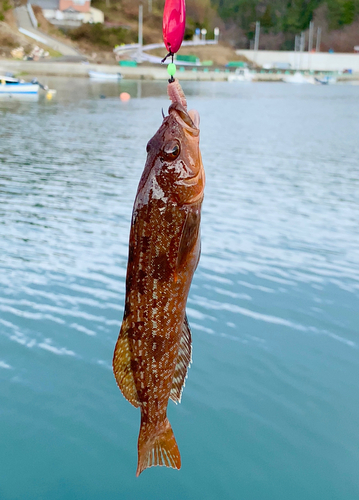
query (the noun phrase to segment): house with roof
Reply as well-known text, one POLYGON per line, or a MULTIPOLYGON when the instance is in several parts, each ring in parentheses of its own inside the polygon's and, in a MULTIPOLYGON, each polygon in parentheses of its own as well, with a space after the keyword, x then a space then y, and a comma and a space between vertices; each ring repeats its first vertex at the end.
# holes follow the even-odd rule
POLYGON ((79 26, 83 23, 104 23, 104 15, 102 11, 91 6, 91 0, 31 0, 31 4, 41 7, 44 17, 51 23, 57 26, 70 27, 74 28, 79 26))

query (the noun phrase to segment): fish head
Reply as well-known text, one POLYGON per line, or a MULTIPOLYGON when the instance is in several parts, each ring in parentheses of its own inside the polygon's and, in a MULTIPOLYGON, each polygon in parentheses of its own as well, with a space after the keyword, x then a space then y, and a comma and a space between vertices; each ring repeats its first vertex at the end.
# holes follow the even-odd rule
POLYGON ((165 117, 161 126, 157 132, 147 144, 147 151, 148 155, 144 172, 139 187, 139 196, 142 192, 143 202, 150 199, 161 199, 165 202, 169 201, 180 205, 196 203, 201 201, 203 196, 205 177, 199 145, 199 113, 194 110, 187 111, 185 106, 179 102, 173 102, 169 108, 169 114, 165 117))

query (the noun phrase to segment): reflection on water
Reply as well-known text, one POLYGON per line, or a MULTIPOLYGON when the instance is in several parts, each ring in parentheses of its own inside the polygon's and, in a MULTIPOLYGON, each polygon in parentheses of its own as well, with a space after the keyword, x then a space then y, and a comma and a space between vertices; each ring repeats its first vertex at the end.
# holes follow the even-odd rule
POLYGON ((139 414, 120 395, 111 372, 111 359, 122 316, 129 226, 133 201, 145 158, 145 145, 161 123, 161 109, 168 107, 165 82, 123 81, 114 84, 78 79, 45 78, 43 82, 58 91, 51 102, 40 95, 38 102, 0 102, 0 373, 1 499, 75 498, 252 499, 350 499, 359 498, 358 374, 359 219, 358 192, 359 122, 357 118, 358 87, 322 86, 295 87, 277 84, 229 85, 225 83, 187 82, 183 85, 191 106, 201 112, 201 142, 207 181, 202 230, 202 257, 189 295, 188 314, 194 337, 194 358, 181 405, 169 405, 169 415, 182 455, 182 471, 154 469, 145 472, 138 481, 135 476, 139 414), (122 90, 134 98, 123 104, 118 97, 122 90))
POLYGON ((38 101, 39 97, 39 94, 18 94, 14 93, 12 94, 0 93, 0 102, 10 103, 14 102, 18 103, 19 102, 34 102, 38 101))

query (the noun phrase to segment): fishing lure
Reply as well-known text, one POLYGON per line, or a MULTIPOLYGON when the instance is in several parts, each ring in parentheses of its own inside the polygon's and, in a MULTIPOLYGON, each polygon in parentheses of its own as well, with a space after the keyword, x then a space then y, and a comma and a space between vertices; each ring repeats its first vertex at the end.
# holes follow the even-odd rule
POLYGON ((185 0, 166 0, 164 9, 163 20, 163 39, 166 47, 169 53, 166 57, 174 55, 179 49, 183 40, 185 29, 186 12, 185 5, 185 0))

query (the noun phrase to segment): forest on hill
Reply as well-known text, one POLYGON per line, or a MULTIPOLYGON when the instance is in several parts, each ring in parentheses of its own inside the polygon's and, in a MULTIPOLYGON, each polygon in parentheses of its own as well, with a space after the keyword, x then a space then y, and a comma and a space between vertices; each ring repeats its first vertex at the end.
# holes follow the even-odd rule
MULTIPOLYGON (((261 27, 260 48, 267 49, 280 49, 293 50, 295 35, 308 30, 309 22, 313 21, 316 27, 320 27, 322 31, 321 40, 321 50, 347 51, 352 53, 354 45, 359 45, 359 0, 186 0, 187 18, 186 38, 191 38, 196 28, 207 28, 210 37, 214 27, 219 26, 221 30, 221 39, 238 48, 249 48, 254 35, 256 21, 260 21, 261 27)), ((107 22, 116 19, 119 15, 126 19, 135 21, 137 15, 139 0, 92 0, 92 4, 105 12, 107 22)), ((145 21, 148 27, 147 35, 152 41, 151 30, 160 30, 162 13, 165 0, 142 0, 145 11, 145 21), (152 8, 150 13, 148 9, 150 3, 152 8)))
MULTIPOLYGON (((331 49, 337 52, 353 52, 354 46, 359 46, 359 0, 186 0, 187 16, 185 38, 191 40, 196 28, 207 28, 209 38, 213 38, 213 30, 217 25, 220 29, 220 40, 235 48, 250 48, 253 43, 256 21, 260 22, 261 29, 259 43, 259 49, 276 50, 293 50, 295 37, 304 31, 306 35, 306 49, 308 41, 308 29, 310 21, 314 21, 314 33, 321 28, 321 39, 320 50, 327 51, 331 49)), ((91 0, 91 4, 105 13, 105 24, 85 24, 74 30, 66 30, 62 33, 58 33, 58 29, 49 24, 41 13, 41 9, 37 8, 36 13, 41 29, 54 36, 70 37, 80 49, 88 52, 95 51, 111 51, 116 44, 137 42, 138 22, 138 7, 141 2, 144 8, 144 43, 160 42, 162 37, 162 17, 165 0, 91 0)), ((6 45, 17 45, 15 41, 8 41, 9 36, 2 21, 10 19, 14 0, 0 0, 0 49, 6 45)), ((317 39, 314 35, 314 48, 317 39)), ((17 2, 26 2, 26 0, 17 0, 17 2)))
POLYGON ((292 49, 295 35, 307 29, 311 20, 322 29, 324 50, 331 48, 335 50, 344 50, 352 51, 355 44, 359 45, 359 0, 212 0, 212 5, 227 27, 234 26, 238 28, 243 43, 248 43, 254 36, 255 21, 261 21, 262 43, 272 45, 276 45, 281 47, 262 47, 265 48, 283 48, 292 49))

